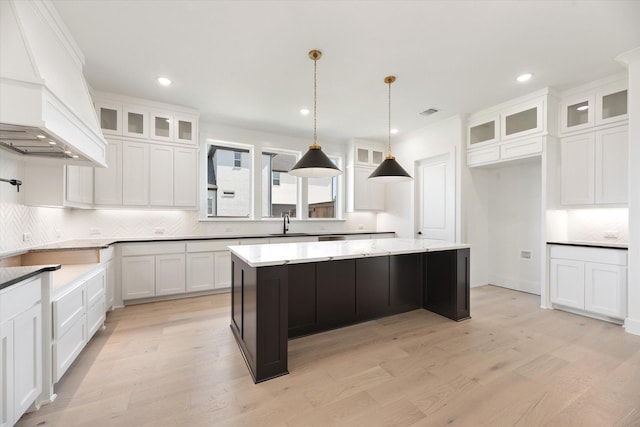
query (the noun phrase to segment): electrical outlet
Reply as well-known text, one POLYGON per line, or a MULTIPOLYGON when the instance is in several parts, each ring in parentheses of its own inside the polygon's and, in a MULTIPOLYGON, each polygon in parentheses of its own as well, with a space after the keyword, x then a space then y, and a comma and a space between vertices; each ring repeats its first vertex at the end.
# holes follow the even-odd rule
POLYGON ((154 234, 164 234, 165 230, 164 227, 155 227, 154 230, 154 234))
POLYGON ((603 236, 604 238, 609 239, 618 239, 619 235, 620 234, 616 231, 604 231, 603 236))
POLYGON ((31 241, 32 237, 31 233, 29 232, 24 232, 23 235, 23 242, 27 242, 31 241))
POLYGON ((529 250, 521 250, 520 253, 520 257, 523 259, 530 260, 532 256, 532 252, 529 250))
POLYGON ((89 229, 89 234, 92 235, 100 235, 101 233, 101 229, 97 227, 93 227, 89 229))

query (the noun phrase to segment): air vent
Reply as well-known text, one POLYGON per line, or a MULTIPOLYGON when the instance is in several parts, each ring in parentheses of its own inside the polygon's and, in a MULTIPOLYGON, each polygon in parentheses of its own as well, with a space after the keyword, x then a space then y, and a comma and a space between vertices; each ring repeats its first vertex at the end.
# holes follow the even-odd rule
POLYGON ((424 116, 429 116, 434 114, 438 112, 439 110, 435 108, 429 108, 419 113, 424 116))

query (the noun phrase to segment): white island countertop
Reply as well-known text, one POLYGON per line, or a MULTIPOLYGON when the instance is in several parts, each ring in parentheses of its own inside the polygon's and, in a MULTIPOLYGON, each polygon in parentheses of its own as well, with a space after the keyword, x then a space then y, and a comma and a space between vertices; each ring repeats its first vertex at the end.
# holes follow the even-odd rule
POLYGON ((377 239, 334 241, 270 244, 233 246, 229 246, 230 251, 252 267, 258 267, 300 263, 317 262, 334 260, 381 256, 461 249, 470 247, 471 245, 437 240, 392 238, 390 239, 377 239))

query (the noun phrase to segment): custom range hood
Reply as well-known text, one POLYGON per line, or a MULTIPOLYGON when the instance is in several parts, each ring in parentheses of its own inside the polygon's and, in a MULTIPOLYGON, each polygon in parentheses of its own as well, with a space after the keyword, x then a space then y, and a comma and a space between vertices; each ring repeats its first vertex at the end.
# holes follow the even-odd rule
POLYGON ((1 0, 0 5, 0 116, 0 147, 29 156, 48 157, 85 165, 104 167, 106 146, 83 74, 84 57, 50 1, 46 0, 1 0))

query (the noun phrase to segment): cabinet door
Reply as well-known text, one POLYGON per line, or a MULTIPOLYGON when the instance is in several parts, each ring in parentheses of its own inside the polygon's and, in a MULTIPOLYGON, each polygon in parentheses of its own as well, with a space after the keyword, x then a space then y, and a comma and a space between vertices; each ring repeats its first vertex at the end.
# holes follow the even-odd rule
POLYGON ((536 101, 520 105, 503 112, 500 129, 502 140, 515 138, 540 132, 543 130, 543 101, 536 101))
POLYGON ((214 252, 204 252, 202 253, 195 253, 187 254, 187 276, 186 291, 189 292, 200 291, 213 289, 215 285, 214 278, 214 252))
POLYGON ((385 315, 389 309, 389 256, 376 257, 356 259, 356 273, 355 277, 356 289, 356 314, 359 320, 375 318, 385 315))
POLYGON ((122 294, 124 300, 139 298, 151 297, 155 295, 155 256, 132 256, 132 257, 122 257, 122 294))
POLYGON ((155 261, 155 266, 156 284, 155 282, 156 295, 166 295, 184 293, 186 289, 185 274, 185 254, 170 254, 168 255, 157 255, 155 261))
POLYGON ((615 265, 590 263, 585 263, 585 309, 589 311, 612 317, 623 319, 626 317, 627 307, 627 268, 615 265))
POLYGON ((184 116, 176 115, 174 118, 175 123, 174 130, 174 141, 184 143, 195 145, 197 144, 197 117, 189 116, 184 116))
POLYGON ((355 260, 353 259, 325 262, 320 262, 316 264, 316 282, 317 320, 319 328, 329 328, 335 326, 343 326, 351 322, 355 321, 355 299, 356 295, 355 282, 355 260))
POLYGON ((152 144, 149 155, 150 161, 149 169, 150 173, 149 182, 150 187, 149 194, 149 203, 153 206, 172 206, 174 198, 174 148, 160 145, 154 146, 152 144))
POLYGON ((174 156, 174 179, 173 183, 174 193, 174 205, 181 207, 196 207, 197 202, 198 184, 198 177, 197 150, 185 148, 176 148, 174 156))
POLYGON ((107 168, 96 168, 94 176, 95 182, 94 188, 95 202, 96 205, 120 205, 123 203, 122 196, 122 175, 123 171, 122 166, 122 141, 108 141, 106 152, 106 158, 107 168))
POLYGON ((113 307, 115 287, 115 270, 112 262, 110 262, 105 265, 105 275, 106 279, 105 284, 105 311, 109 310, 113 307))
POLYGON ((603 125, 628 119, 628 93, 626 81, 621 81, 607 86, 596 93, 596 125, 603 125))
POLYGON ((595 132, 595 202, 603 204, 616 203, 627 203, 628 187, 628 130, 627 126, 623 126, 595 132))
POLYGON ((95 102, 95 106, 102 132, 106 135, 122 135, 122 106, 115 104, 99 102, 95 102))
MULTIPOLYGON (((401 255, 394 255, 389 257, 389 295, 390 309, 395 313, 416 309, 421 307, 421 279, 420 270, 421 264, 420 260, 422 256, 421 254, 405 254, 401 255)), ((376 238, 381 238, 377 235, 376 238)))
POLYGON ((66 167, 66 201, 89 206, 93 203, 93 168, 80 166, 68 165, 66 167))
POLYGON ((227 288, 231 286, 231 255, 229 251, 214 252, 214 261, 215 287, 216 289, 223 288, 227 288))
POLYGON ((595 200, 595 162, 594 135, 591 133, 561 139, 561 204, 566 205, 570 205, 593 204, 595 200))
POLYGON ((489 119, 477 119, 469 122, 467 128, 467 146, 470 148, 477 147, 498 141, 500 135, 499 130, 499 119, 497 115, 489 119))
POLYGON ((123 145, 122 178, 122 197, 123 205, 143 206, 149 204, 149 146, 145 143, 137 143, 125 141, 123 145))
POLYGON ((170 142, 173 141, 174 134, 173 127, 174 120, 172 115, 165 113, 153 112, 150 114, 151 126, 151 138, 153 139, 170 142))
POLYGON ((369 175, 373 172, 373 168, 368 168, 356 167, 354 170, 354 210, 384 210, 385 204, 385 185, 380 183, 373 182, 368 179, 369 175))
POLYGON ((580 130, 594 126, 595 97, 592 95, 573 97, 565 100, 561 105, 560 114, 561 112, 561 132, 568 132, 580 130))
POLYGON ((41 304, 37 304, 14 318, 14 413, 21 416, 36 399, 40 394, 42 390, 42 329, 41 304))
POLYGON ((124 125, 122 135, 130 137, 143 138, 147 139, 149 135, 148 124, 148 113, 144 110, 131 107, 123 107, 123 119, 124 125))
POLYGON ((584 262, 560 259, 551 259, 550 264, 550 275, 551 301, 561 305, 580 309, 584 309, 585 305, 585 266, 584 262))
POLYGON ((14 336, 13 321, 9 321, 0 325, 0 427, 10 427, 14 425, 14 369, 14 336))

